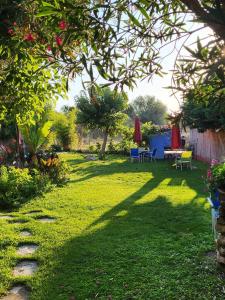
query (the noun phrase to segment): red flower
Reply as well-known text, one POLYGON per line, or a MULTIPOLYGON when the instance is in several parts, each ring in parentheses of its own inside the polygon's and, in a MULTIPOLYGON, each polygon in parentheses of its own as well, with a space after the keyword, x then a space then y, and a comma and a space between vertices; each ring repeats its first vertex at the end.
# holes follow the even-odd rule
POLYGON ((61 38, 58 36, 56 36, 56 39, 55 39, 58 46, 62 46, 63 42, 61 38))
POLYGON ((207 179, 210 180, 212 179, 212 173, 211 169, 208 169, 207 172, 207 179))
POLYGON ((25 41, 28 41, 33 42, 35 40, 34 36, 30 33, 28 34, 26 34, 24 38, 25 41))
POLYGON ((47 51, 52 51, 52 49, 50 45, 47 46, 47 51))
POLYGON ((10 28, 10 30, 9 28, 7 32, 9 33, 7 34, 13 35, 14 31, 14 30, 10 28))
POLYGON ((67 25, 65 21, 63 20, 61 20, 58 25, 59 29, 64 30, 67 28, 67 25))

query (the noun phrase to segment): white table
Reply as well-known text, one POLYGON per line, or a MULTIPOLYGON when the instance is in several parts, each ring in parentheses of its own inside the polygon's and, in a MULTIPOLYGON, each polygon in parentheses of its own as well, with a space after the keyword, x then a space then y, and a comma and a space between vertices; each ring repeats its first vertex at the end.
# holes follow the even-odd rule
POLYGON ((186 151, 181 149, 180 150, 178 149, 176 150, 165 150, 164 153, 164 157, 168 155, 170 155, 176 157, 180 155, 184 152, 186 151))

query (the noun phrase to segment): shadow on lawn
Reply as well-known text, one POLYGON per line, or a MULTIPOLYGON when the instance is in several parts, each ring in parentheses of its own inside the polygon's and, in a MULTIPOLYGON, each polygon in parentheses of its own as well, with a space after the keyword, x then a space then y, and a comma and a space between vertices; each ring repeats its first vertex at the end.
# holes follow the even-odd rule
MULTIPOLYGON (((175 206, 171 205, 171 199, 158 195, 154 201, 142 204, 135 203, 138 199, 157 186, 165 179, 165 175, 162 171, 157 173, 157 166, 152 166, 151 170, 155 176, 143 185, 140 189, 103 215, 91 225, 91 231, 85 230, 82 236, 73 239, 54 251, 53 257, 48 258, 55 263, 47 270, 45 278, 39 284, 39 300, 79 299, 77 300, 90 299, 173 299, 181 297, 187 287, 187 283, 191 285, 192 295, 197 295, 203 287, 199 278, 195 281, 196 270, 193 265, 198 254, 200 244, 204 241, 206 248, 211 242, 211 237, 208 233, 210 229, 208 212, 203 209, 194 199, 188 204, 175 206)), ((104 171, 104 175, 116 172, 123 173, 127 171, 136 173, 147 169, 147 165, 129 167, 126 163, 121 163, 119 167, 115 168, 115 162, 111 166, 90 166, 84 172, 83 181, 96 176, 104 171)), ((176 174, 172 170, 170 176, 185 179, 188 185, 198 193, 202 193, 195 176, 189 179, 186 172, 176 174)), ((180 180, 175 180, 173 184, 181 184, 180 180)), ((212 279, 212 289, 217 290, 212 279)), ((188 299, 201 299, 196 297, 188 299)), ((204 274, 206 279, 208 274, 204 274)))

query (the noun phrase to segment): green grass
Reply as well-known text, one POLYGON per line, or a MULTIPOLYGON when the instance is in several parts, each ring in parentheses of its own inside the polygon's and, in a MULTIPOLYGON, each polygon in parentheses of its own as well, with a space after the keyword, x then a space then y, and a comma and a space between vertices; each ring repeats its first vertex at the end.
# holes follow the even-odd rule
POLYGON ((64 156, 73 168, 70 182, 66 187, 56 189, 42 197, 34 199, 12 214, 29 221, 20 225, 12 224, 5 220, 0 220, 0 295, 16 282, 24 282, 32 289, 31 300, 102 299, 117 299, 121 300, 142 299, 224 299, 225 284, 224 278, 216 268, 215 258, 206 255, 207 251, 214 250, 214 245, 211 230, 209 206, 206 202, 202 177, 206 169, 206 165, 195 162, 196 170, 175 170, 167 160, 155 163, 131 164, 126 159, 115 156, 106 161, 88 162, 78 155, 69 154, 64 156), (17 245, 25 241, 34 242, 40 245, 39 249, 32 257, 39 261, 39 269, 34 277, 15 280, 12 276, 12 269, 18 259, 15 250, 17 245), (33 216, 47 215, 57 217, 56 223, 40 224, 34 217, 22 215, 25 212, 42 208, 43 212, 33 216), (22 228, 31 230, 35 236, 25 238, 19 237, 19 232, 22 228))

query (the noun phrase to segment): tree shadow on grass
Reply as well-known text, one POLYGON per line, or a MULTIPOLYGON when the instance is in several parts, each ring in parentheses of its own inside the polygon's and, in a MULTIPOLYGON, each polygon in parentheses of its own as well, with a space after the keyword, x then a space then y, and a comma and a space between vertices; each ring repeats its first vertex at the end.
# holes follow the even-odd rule
POLYGON ((207 288, 213 295, 219 291, 215 284, 217 276, 208 271, 200 270, 200 264, 197 260, 198 256, 211 245, 211 237, 208 233, 210 229, 208 215, 204 210, 195 203, 191 203, 174 207, 167 198, 158 196, 153 202, 138 205, 133 204, 118 213, 110 216, 102 227, 91 232, 87 231, 80 237, 72 239, 61 247, 55 250, 53 256, 48 258, 55 263, 46 272, 45 277, 39 284, 38 292, 33 299, 46 299, 50 300, 69 299, 73 296, 77 299, 201 299, 199 290, 204 289, 204 283, 208 278, 207 288), (185 290, 188 295, 184 297, 185 290), (200 245, 204 242, 204 246, 200 245))
MULTIPOLYGON (((83 171, 81 180, 87 180, 100 175, 106 175, 130 172, 134 173, 151 171, 154 175, 141 188, 104 214, 98 219, 78 237, 70 240, 59 248, 54 249, 54 253, 48 260, 52 262, 45 271, 45 278, 38 281, 38 286, 33 292, 33 299, 45 300, 78 299, 144 299, 211 299, 220 293, 220 289, 218 285, 218 277, 213 264, 213 268, 202 269, 203 253, 213 247, 210 224, 209 212, 202 207, 194 196, 188 203, 180 205, 173 204, 173 200, 170 196, 156 195, 153 201, 139 203, 138 200, 163 182, 168 175, 168 170, 165 163, 156 165, 143 164, 136 166, 121 162, 118 170, 118 163, 113 162, 109 165, 89 166, 83 171)), ((170 169, 168 185, 176 185, 183 184, 183 180, 197 193, 202 193, 202 187, 196 179, 201 173, 193 175, 186 172, 178 172, 170 169)))

